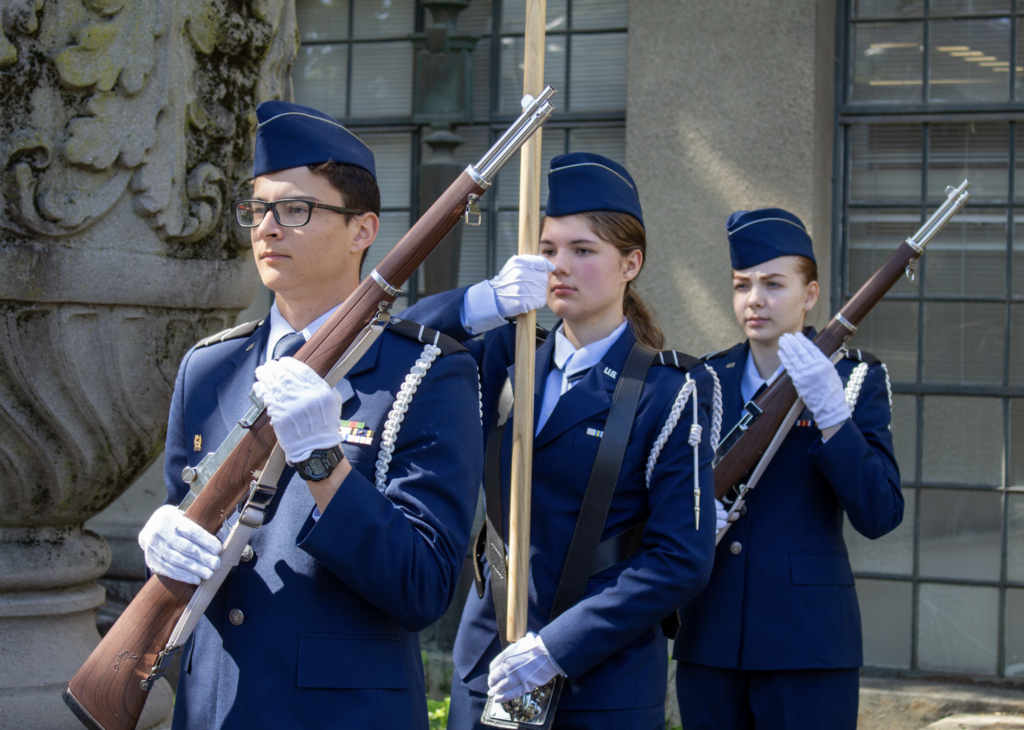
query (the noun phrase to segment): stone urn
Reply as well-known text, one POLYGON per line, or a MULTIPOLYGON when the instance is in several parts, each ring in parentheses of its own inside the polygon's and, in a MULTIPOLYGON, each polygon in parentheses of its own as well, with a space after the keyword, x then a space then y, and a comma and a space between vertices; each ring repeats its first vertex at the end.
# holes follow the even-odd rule
MULTIPOLYGON (((180 357, 200 337, 234 324, 235 315, 252 301, 258 283, 246 241, 224 216, 230 199, 246 196, 257 102, 290 96, 290 70, 298 45, 291 0, 7 0, 0 7, 0 729, 35 730, 82 727, 60 699, 67 682, 99 641, 92 614, 105 598, 103 588, 94 583, 111 562, 108 545, 81 525, 126 490, 162 450, 169 404, 180 357)), ((149 727, 169 715, 172 694, 166 682, 154 690, 139 727, 149 727)))

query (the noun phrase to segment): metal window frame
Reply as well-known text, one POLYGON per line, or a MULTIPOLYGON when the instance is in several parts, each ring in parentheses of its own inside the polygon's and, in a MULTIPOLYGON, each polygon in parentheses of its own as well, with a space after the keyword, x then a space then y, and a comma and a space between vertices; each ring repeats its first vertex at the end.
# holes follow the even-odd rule
POLYGON ((1024 493, 1024 485, 1011 485, 1011 399, 1024 397, 1024 384, 1009 383, 1013 305, 1024 301, 1024 292, 1013 292, 1013 246, 1015 217, 1024 213, 1024 200, 1016 200, 1015 180, 1018 162, 1017 142, 1018 122, 1024 118, 1024 95, 1016 90, 1019 33, 1024 0, 1013 0, 1007 12, 970 14, 931 14, 932 0, 924 0, 923 15, 911 18, 853 18, 854 0, 837 0, 836 51, 832 191, 832 258, 830 273, 832 311, 837 311, 849 297, 850 212, 862 208, 919 208, 922 222, 927 217, 927 195, 931 124, 944 122, 1005 121, 1009 127, 1007 201, 978 203, 975 208, 1005 208, 1007 216, 1005 289, 1002 295, 940 295, 927 293, 927 255, 918 265, 918 293, 888 295, 886 300, 918 302, 916 382, 893 382, 893 394, 914 396, 916 427, 915 459, 911 478, 903 478, 903 488, 914 492, 912 574, 855 571, 855 578, 910 583, 912 587, 910 668, 869 667, 871 674, 907 676, 983 676, 986 680, 1024 687, 1024 677, 1006 677, 1007 589, 1024 589, 1024 583, 1008 580, 1009 495, 1024 493), (921 499, 923 492, 949 489, 1000 493, 1002 507, 999 580, 957 579, 921 575, 921 499), (1001 398, 1004 455, 1001 484, 940 483, 923 480, 924 397, 939 395, 1001 398), (996 675, 920 670, 919 653, 920 613, 920 586, 924 584, 962 585, 999 589, 996 675), (1011 17, 1009 90, 1012 101, 999 104, 955 104, 928 101, 930 73, 930 33, 932 20, 967 20, 1011 17), (925 305, 929 302, 1004 303, 1002 383, 982 385, 924 382, 925 305), (848 102, 853 70, 853 26, 873 22, 924 22, 923 103, 848 102), (852 157, 850 131, 854 124, 902 123, 922 124, 920 196, 917 203, 851 201, 852 157))

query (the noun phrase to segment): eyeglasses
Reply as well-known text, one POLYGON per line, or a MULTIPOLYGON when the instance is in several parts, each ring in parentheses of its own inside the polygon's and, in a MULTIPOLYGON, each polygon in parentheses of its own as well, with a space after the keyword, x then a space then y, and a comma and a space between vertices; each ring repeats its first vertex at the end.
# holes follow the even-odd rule
POLYGON ((272 210, 277 223, 285 227, 300 227, 306 225, 311 218, 313 208, 321 208, 343 214, 361 214, 365 211, 333 206, 301 199, 283 199, 275 201, 253 200, 236 201, 232 204, 237 224, 244 228, 253 228, 259 226, 262 222, 268 209, 272 210))

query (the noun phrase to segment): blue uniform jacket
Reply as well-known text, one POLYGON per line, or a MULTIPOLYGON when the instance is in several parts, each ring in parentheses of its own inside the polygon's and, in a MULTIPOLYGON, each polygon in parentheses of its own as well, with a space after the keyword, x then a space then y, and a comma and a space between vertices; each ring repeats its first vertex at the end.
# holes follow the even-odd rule
MULTIPOLYGON (((901 524, 904 505, 889 427, 891 414, 887 376, 878 363, 869 366, 851 419, 824 444, 806 408, 782 446, 747 501, 747 513, 733 524, 716 551, 714 570, 707 590, 682 610, 682 627, 674 647, 674 657, 682 662, 745 670, 774 670, 859 667, 863 664, 860 616, 851 566, 842 534, 844 512, 857 532, 876 539, 901 524)), ((707 359, 722 381, 725 433, 738 421, 743 403, 740 386, 749 346, 743 343, 707 359)), ((859 362, 848 357, 835 365, 845 385, 859 362)))
MULTIPOLYGON (((373 433, 371 445, 344 443, 343 449, 353 469, 317 523, 310 517, 315 504, 307 485, 288 467, 264 523, 250 540, 256 556, 233 569, 184 649, 173 727, 200 730, 215 728, 427 728, 427 712, 418 632, 441 617, 454 596, 466 552, 482 465, 477 367, 465 351, 437 357, 418 388, 399 430, 384 492, 374 486, 374 468, 384 424, 402 382, 423 350, 423 344, 387 329, 338 386, 344 400, 342 419, 363 422, 373 433), (230 609, 239 609, 245 617, 239 626, 228 621, 230 609)), ((196 348, 187 353, 178 372, 169 419, 165 476, 170 504, 178 504, 188 491, 180 473, 218 445, 249 406, 248 396, 268 338, 269 320, 248 336, 196 348), (194 451, 194 436, 202 436, 203 452, 194 451)))
MULTIPOLYGON (((660 455, 648 489, 644 479, 646 462, 686 376, 676 367, 655 365, 649 371, 602 537, 608 540, 647 518, 641 550, 628 560, 592 577, 583 600, 548 624, 551 608, 600 440, 587 430, 603 430, 617 379, 608 372, 620 373, 635 339, 629 327, 599 362, 561 399, 534 441, 528 627, 543 637, 543 641, 568 678, 559 708, 577 710, 648 708, 665 703, 667 651, 659 621, 700 592, 708 579, 714 552, 714 512, 709 419, 713 382, 703 366, 691 371, 699 392, 701 516, 699 531, 694 529, 693 451, 687 442, 692 417, 692 398, 660 455)), ((489 580, 482 600, 472 590, 464 611, 454 651, 455 669, 470 690, 486 692, 489 663, 500 650, 489 580)), ((489 425, 501 388, 514 371, 515 328, 510 324, 487 333, 484 339, 466 343, 481 365, 484 423, 489 425)), ((470 337, 458 320, 464 288, 422 300, 406 313, 411 318, 465 341, 470 337)), ((535 379, 535 418, 552 360, 553 336, 537 349, 535 379)), ((512 427, 506 427, 501 456, 504 534, 507 542, 512 427)))

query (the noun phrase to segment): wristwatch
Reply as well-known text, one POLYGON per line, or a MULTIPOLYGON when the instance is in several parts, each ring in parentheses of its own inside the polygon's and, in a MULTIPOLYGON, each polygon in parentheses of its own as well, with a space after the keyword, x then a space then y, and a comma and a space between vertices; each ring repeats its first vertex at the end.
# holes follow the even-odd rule
POLYGON ((306 460, 300 462, 295 465, 298 473, 305 481, 318 482, 327 479, 344 457, 340 444, 328 449, 314 449, 306 460))

